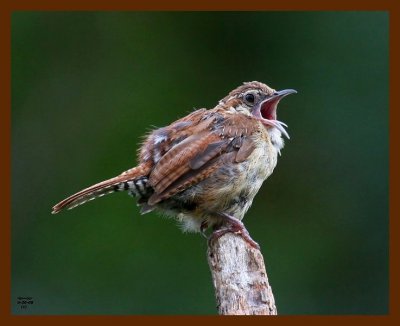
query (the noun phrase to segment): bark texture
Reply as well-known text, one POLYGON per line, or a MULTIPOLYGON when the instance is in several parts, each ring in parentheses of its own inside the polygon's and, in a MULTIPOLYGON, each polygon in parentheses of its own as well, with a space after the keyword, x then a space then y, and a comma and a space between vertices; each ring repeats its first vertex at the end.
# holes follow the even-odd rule
POLYGON ((211 272, 215 290, 218 311, 220 315, 276 315, 277 311, 272 290, 269 284, 263 257, 260 251, 253 248, 239 236, 232 233, 227 233, 209 244, 208 251, 208 261, 211 272))

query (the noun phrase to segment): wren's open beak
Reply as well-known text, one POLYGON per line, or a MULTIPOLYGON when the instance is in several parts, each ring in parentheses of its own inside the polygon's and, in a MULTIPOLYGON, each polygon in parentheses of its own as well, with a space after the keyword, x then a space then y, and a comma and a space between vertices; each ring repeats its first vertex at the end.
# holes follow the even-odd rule
POLYGON ((282 122, 277 120, 277 115, 276 113, 278 104, 282 98, 290 94, 298 93, 293 89, 284 89, 286 90, 276 91, 269 97, 262 102, 261 102, 259 106, 254 113, 255 116, 259 118, 264 125, 270 127, 275 127, 279 130, 289 139, 289 136, 284 127, 288 126, 282 122))

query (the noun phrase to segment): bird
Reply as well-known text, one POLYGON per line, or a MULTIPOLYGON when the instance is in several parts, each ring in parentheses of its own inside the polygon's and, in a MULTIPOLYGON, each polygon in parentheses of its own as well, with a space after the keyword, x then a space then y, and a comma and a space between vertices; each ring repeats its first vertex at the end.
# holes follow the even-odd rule
POLYGON ((213 109, 197 109, 167 126, 152 130, 145 138, 139 150, 137 165, 116 176, 88 187, 66 198, 53 207, 52 213, 55 214, 65 209, 70 209, 94 199, 112 193, 125 191, 135 198, 142 214, 154 211, 175 218, 183 230, 189 232, 199 232, 206 236, 211 242, 228 232, 240 235, 251 247, 260 248, 250 236, 242 221, 243 217, 252 204, 253 200, 263 183, 273 172, 284 145, 284 137, 289 138, 286 124, 277 119, 277 107, 282 97, 298 92, 293 89, 276 90, 261 82, 251 81, 240 85, 219 101, 213 109), (213 230, 209 236, 204 232, 209 229, 213 230))

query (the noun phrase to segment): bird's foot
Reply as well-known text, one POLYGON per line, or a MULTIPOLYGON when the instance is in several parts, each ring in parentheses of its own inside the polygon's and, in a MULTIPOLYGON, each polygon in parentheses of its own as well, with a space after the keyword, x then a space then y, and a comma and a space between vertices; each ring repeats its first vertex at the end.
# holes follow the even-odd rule
POLYGON ((225 234, 230 232, 239 235, 252 247, 259 250, 260 248, 257 242, 253 240, 244 225, 241 221, 225 213, 222 213, 218 215, 223 218, 225 226, 221 228, 216 230, 212 233, 208 239, 209 243, 213 242, 225 234))

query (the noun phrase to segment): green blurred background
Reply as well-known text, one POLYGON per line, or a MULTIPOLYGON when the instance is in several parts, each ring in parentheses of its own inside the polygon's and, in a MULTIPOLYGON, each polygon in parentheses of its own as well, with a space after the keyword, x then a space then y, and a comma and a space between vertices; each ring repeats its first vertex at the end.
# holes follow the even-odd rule
POLYGON ((262 187, 244 221, 253 238, 261 244, 279 314, 386 314, 388 310, 388 14, 384 12, 15 12, 12 17, 12 282, 11 305, 13 314, 216 314, 214 294, 206 257, 206 241, 199 235, 181 233, 175 221, 152 214, 141 216, 134 200, 123 194, 109 196, 55 216, 49 213, 56 202, 88 185, 113 176, 134 165, 139 142, 152 126, 164 126, 196 108, 213 106, 232 89, 245 81, 260 80, 277 89, 294 88, 299 93, 283 100, 277 116, 289 125, 290 137, 274 173, 262 187), (24 311, 17 304, 17 296, 33 296, 34 304, 24 311))

